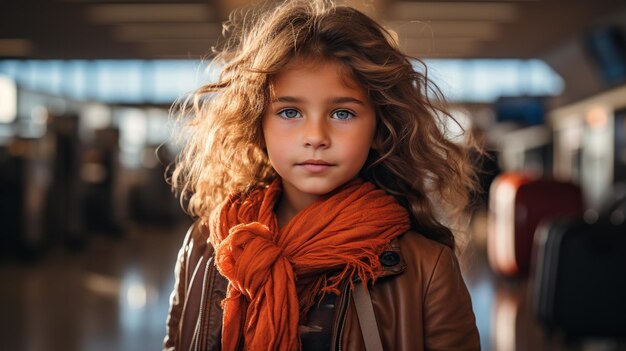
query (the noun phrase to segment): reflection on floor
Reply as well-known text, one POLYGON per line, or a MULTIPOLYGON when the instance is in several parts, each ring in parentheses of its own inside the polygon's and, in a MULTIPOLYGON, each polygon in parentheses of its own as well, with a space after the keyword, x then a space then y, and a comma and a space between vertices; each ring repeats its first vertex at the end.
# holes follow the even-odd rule
MULTIPOLYGON (((72 351, 76 350, 101 351, 137 351, 161 349, 170 292, 174 283, 173 269, 175 258, 188 224, 182 224, 173 228, 132 227, 124 239, 115 239, 102 236, 95 238, 86 249, 74 253, 59 249, 34 263, 14 262, 0 264, 0 351, 72 351)), ((462 260, 464 274, 472 295, 483 350, 513 351, 518 350, 619 350, 619 346, 605 342, 588 343, 584 346, 564 347, 557 342, 547 342, 528 312, 525 281, 504 280, 493 275, 487 265, 481 231, 484 223, 479 220, 475 222, 474 244, 469 247, 462 260)))
POLYGON ((174 282, 173 270, 176 254, 187 228, 181 227, 173 229, 146 228, 134 227, 123 240, 96 236, 85 250, 73 253, 60 249, 33 263, 2 263, 0 269, 0 351, 39 351, 56 350, 121 351, 160 350, 162 341, 170 291, 174 282))

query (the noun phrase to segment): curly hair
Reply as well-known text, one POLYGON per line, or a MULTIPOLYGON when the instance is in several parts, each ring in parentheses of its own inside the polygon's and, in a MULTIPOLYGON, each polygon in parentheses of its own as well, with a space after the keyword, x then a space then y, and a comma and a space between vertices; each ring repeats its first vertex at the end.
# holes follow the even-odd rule
POLYGON ((468 207, 471 193, 476 187, 476 173, 471 160, 472 143, 456 143, 446 136, 448 121, 456 122, 447 111, 440 91, 428 78, 424 63, 401 52, 392 34, 375 21, 354 8, 334 5, 331 1, 289 0, 277 6, 236 11, 224 25, 224 36, 228 39, 220 50, 216 50, 213 64, 220 69, 219 80, 199 88, 179 106, 179 114, 185 123, 180 133, 185 144, 177 159, 171 178, 172 187, 180 196, 182 206, 194 217, 207 218, 212 208, 229 194, 239 192, 244 196, 249 190, 268 185, 276 176, 263 147, 261 120, 269 100, 273 77, 294 58, 337 61, 363 87, 374 106, 378 122, 373 149, 360 173, 360 177, 372 182, 392 195, 409 211, 413 228, 424 235, 454 248, 455 240, 452 228, 468 207), (423 74, 414 68, 414 64, 423 66, 423 74))

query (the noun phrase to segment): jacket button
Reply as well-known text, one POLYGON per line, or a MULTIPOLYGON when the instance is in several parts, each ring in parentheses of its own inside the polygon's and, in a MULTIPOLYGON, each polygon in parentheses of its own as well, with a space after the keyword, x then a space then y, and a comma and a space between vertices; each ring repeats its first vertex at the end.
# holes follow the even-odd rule
POLYGON ((380 261, 383 266, 388 267, 396 265, 400 262, 400 256, 398 253, 391 251, 384 251, 380 256, 380 261))

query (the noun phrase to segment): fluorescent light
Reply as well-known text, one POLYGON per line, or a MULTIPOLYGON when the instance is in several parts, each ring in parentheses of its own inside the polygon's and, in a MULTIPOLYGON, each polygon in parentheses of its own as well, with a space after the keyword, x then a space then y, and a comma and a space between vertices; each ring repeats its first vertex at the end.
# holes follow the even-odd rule
POLYGON ((392 4, 386 18, 397 20, 478 20, 503 21, 512 21, 518 18, 518 6, 512 3, 456 2, 397 2, 392 4))
POLYGON ((6 39, 0 39, 0 56, 11 57, 22 57, 31 55, 33 50, 33 46, 31 41, 27 39, 16 39, 8 38, 6 39))
POLYGON ((185 22, 190 21, 201 22, 205 22, 209 20, 211 16, 207 5, 203 4, 108 4, 104 5, 95 5, 87 9, 87 18, 94 22, 101 23, 112 23, 153 22, 167 21, 178 22, 185 22))
POLYGON ((501 30, 497 22, 487 21, 410 21, 406 22, 400 21, 387 22, 388 27, 396 31, 401 38, 420 38, 429 37, 440 38, 444 37, 461 38, 476 38, 492 40, 500 37, 501 30))
POLYGON ((165 39, 211 39, 217 37, 220 33, 221 27, 216 24, 131 24, 129 25, 119 25, 112 28, 113 36, 117 39, 123 41, 139 41, 165 39))

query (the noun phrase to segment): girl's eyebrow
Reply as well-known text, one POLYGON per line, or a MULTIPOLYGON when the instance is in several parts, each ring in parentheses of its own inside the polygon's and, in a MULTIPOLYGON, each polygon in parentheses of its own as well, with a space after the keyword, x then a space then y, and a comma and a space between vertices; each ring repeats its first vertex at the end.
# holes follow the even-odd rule
POLYGON ((305 100, 300 98, 289 96, 280 96, 282 97, 277 97, 273 98, 271 102, 274 103, 280 102, 287 103, 297 103, 302 102, 305 100))
MULTIPOLYGON (((330 104, 353 103, 358 104, 363 106, 367 105, 363 101, 354 97, 338 97, 329 99, 330 104)), ((274 98, 271 102, 274 103, 282 102, 283 103, 299 103, 307 101, 301 98, 290 96, 282 96, 274 98)))
POLYGON ((364 102, 356 98, 352 97, 338 97, 330 100, 330 102, 334 104, 349 103, 355 103, 363 106, 367 105, 364 102))

